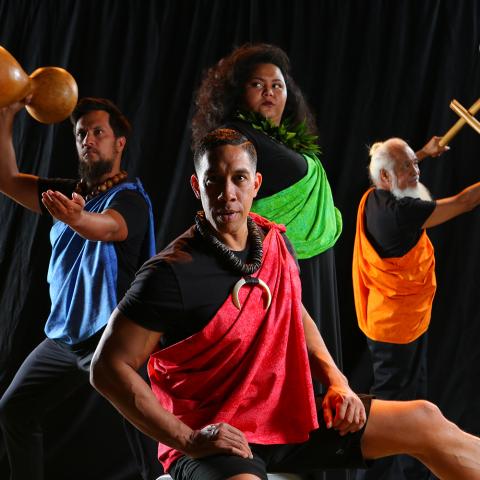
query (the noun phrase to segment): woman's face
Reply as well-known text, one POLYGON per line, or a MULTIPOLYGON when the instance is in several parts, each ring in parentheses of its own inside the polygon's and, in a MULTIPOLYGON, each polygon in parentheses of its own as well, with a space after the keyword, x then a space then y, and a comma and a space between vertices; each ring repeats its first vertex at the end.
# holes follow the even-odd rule
POLYGON ((276 125, 280 124, 287 98, 287 91, 284 78, 280 69, 275 64, 266 64, 262 63, 255 66, 245 84, 244 97, 243 99, 245 108, 251 111, 259 113, 265 117, 271 119, 276 125))

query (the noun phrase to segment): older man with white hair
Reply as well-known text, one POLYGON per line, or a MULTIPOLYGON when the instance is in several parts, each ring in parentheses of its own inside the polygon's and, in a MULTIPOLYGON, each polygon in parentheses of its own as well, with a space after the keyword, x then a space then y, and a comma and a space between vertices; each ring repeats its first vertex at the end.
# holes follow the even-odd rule
MULTIPOLYGON (((438 145, 439 137, 434 137, 423 149, 415 153, 405 141, 399 138, 393 138, 374 144, 370 150, 371 161, 369 171, 373 187, 368 190, 361 199, 358 212, 353 264, 353 281, 356 311, 360 328, 366 335, 373 366, 374 380, 372 392, 377 398, 393 400, 411 400, 426 397, 426 355, 427 333, 436 286, 434 248, 426 233, 426 229, 443 223, 477 206, 480 202, 480 183, 476 183, 454 196, 437 200, 433 200, 427 188, 419 182, 420 172, 417 164, 422 157, 440 155, 445 149, 438 145)), ((392 457, 381 460, 367 472, 358 474, 357 478, 374 479, 393 478, 397 480, 428 478, 428 473, 420 463, 405 457, 392 457)))

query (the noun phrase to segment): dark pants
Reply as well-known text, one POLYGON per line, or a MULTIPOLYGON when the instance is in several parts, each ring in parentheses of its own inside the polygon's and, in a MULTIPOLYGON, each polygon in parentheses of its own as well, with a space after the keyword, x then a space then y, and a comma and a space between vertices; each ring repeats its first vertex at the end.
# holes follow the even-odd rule
MULTIPOLYGON (((398 344, 379 342, 367 338, 368 345, 373 365, 374 381, 371 392, 376 398, 384 400, 406 400, 425 399, 427 395, 427 333, 409 344, 398 344)), ((368 471, 356 471, 355 480, 420 480, 435 478, 420 462, 410 456, 400 455, 376 460, 368 471)))
MULTIPOLYGON (((267 480, 267 471, 302 474, 302 478, 311 478, 305 476, 316 472, 322 474, 325 469, 362 468, 366 466, 361 450, 361 438, 365 430, 365 426, 359 431, 342 436, 334 429, 327 429, 323 418, 322 397, 317 397, 316 402, 319 428, 311 432, 308 439, 303 442, 292 444, 280 444, 270 445, 250 444, 253 458, 244 458, 234 455, 216 455, 195 459, 184 455, 175 461, 170 468, 169 472, 174 480, 220 480, 241 474, 252 474, 263 480, 267 480)), ((371 395, 360 395, 368 418, 370 413, 371 401, 371 395)))
MULTIPOLYGON (((44 476, 43 431, 42 424, 44 416, 73 394, 81 387, 89 382, 89 369, 96 342, 91 342, 84 347, 73 351, 69 347, 48 339, 46 339, 34 349, 23 363, 0 401, 0 420, 10 464, 12 480, 42 480, 44 476)), ((152 480, 161 469, 156 458, 154 442, 143 435, 132 427, 128 427, 128 438, 142 471, 143 478, 152 480), (147 473, 150 464, 158 464, 157 471, 151 475, 147 473)))

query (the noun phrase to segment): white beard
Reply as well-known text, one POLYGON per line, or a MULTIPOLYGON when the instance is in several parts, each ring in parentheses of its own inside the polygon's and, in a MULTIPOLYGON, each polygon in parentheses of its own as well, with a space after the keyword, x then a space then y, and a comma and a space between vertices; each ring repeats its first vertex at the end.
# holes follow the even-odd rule
POLYGON ((394 183, 392 187, 391 192, 398 200, 405 197, 409 197, 416 198, 427 201, 431 201, 432 197, 429 191, 422 183, 418 182, 416 187, 411 187, 400 190, 397 186, 396 178, 393 183, 394 183))

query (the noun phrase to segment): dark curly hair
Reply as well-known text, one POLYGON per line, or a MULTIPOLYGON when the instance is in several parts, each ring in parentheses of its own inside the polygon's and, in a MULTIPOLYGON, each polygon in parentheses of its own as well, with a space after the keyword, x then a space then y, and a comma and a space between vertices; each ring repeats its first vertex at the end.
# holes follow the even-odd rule
POLYGON ((91 97, 83 97, 78 103, 70 116, 70 120, 74 129, 74 134, 76 124, 82 116, 90 112, 99 110, 107 112, 109 115, 109 123, 116 138, 123 136, 124 137, 128 138, 131 131, 131 126, 128 120, 113 102, 105 98, 91 97))
POLYGON ((317 134, 314 117, 301 91, 290 75, 290 62, 286 53, 279 47, 268 44, 253 44, 247 43, 237 48, 227 56, 223 58, 215 65, 207 70, 196 94, 195 101, 196 110, 192 120, 192 147, 195 151, 199 143, 209 131, 219 127, 226 121, 232 118, 242 101, 246 82, 255 66, 262 63, 274 64, 280 69, 284 77, 288 94, 283 117, 288 118, 294 126, 303 121, 306 122, 308 133, 317 134))

